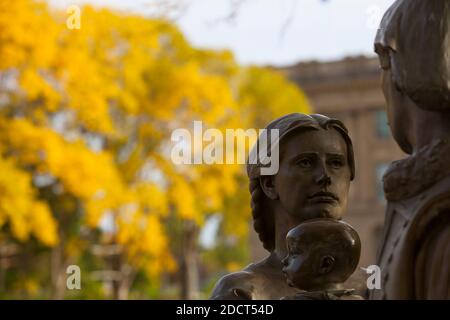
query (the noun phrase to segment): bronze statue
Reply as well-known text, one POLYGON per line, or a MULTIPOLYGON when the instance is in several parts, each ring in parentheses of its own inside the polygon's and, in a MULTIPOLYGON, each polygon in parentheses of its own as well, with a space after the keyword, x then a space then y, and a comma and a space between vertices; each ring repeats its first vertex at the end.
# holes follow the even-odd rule
POLYGON ((279 129, 279 139, 274 143, 268 143, 267 148, 270 152, 274 147, 279 146, 279 171, 274 175, 261 175, 262 163, 247 163, 247 172, 250 182, 251 203, 254 227, 264 246, 270 253, 268 257, 259 262, 251 264, 242 271, 229 274, 220 279, 213 291, 211 299, 278 299, 296 294, 298 290, 287 285, 282 270, 282 259, 287 255, 286 242, 286 235, 289 230, 307 219, 322 218, 341 219, 346 208, 349 186, 355 171, 352 144, 345 127, 340 121, 320 115, 309 115, 293 113, 272 121, 265 129, 279 129))
POLYGON ((379 56, 382 70, 382 87, 386 99, 389 124, 394 137, 401 149, 410 155, 408 158, 392 163, 384 177, 384 187, 388 204, 383 239, 377 260, 381 270, 381 290, 371 290, 369 294, 372 299, 450 299, 450 293, 450 27, 450 0, 397 0, 384 15, 375 40, 375 50, 379 56))
POLYGON ((301 293, 282 299, 293 300, 362 300, 360 296, 354 295, 354 289, 345 288, 344 283, 354 272, 358 264, 361 251, 361 243, 357 232, 347 223, 333 219, 322 218, 305 221, 288 232, 286 239, 288 251, 288 255, 283 261, 283 272, 286 276, 288 285, 300 289, 301 293))

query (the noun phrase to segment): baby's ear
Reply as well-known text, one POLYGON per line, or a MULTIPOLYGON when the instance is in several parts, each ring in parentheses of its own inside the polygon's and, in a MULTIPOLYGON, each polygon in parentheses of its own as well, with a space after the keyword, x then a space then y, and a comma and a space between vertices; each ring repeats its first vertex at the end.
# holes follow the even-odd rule
POLYGON ((319 270, 319 274, 326 274, 332 271, 334 266, 335 260, 333 256, 329 255, 324 255, 326 256, 322 256, 320 260, 319 270))

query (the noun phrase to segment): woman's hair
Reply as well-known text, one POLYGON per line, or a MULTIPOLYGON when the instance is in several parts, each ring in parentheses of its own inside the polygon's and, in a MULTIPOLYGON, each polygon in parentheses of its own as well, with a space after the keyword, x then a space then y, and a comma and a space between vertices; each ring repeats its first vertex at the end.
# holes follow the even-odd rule
MULTIPOLYGON (((338 120, 317 114, 309 115, 297 113, 292 113, 272 121, 266 128, 267 132, 273 129, 279 130, 279 134, 278 139, 275 143, 280 146, 286 136, 295 132, 297 134, 306 129, 313 130, 317 130, 333 128, 342 136, 347 146, 347 160, 350 168, 351 180, 354 180, 355 168, 354 157, 352 143, 347 130, 343 123, 338 120)), ((261 169, 264 165, 247 161, 247 173, 250 181, 249 188, 251 195, 251 203, 253 222, 254 228, 263 244, 264 248, 270 252, 274 250, 275 242, 275 219, 270 202, 263 191, 260 184, 261 169)), ((267 141, 268 154, 276 146, 267 141)), ((253 148, 251 154, 254 153, 260 142, 261 136, 253 148)))
POLYGON ((397 0, 384 15, 375 39, 375 52, 379 55, 382 69, 392 69, 392 77, 393 83, 399 91, 406 95, 422 109, 433 111, 450 111, 450 0, 397 0))

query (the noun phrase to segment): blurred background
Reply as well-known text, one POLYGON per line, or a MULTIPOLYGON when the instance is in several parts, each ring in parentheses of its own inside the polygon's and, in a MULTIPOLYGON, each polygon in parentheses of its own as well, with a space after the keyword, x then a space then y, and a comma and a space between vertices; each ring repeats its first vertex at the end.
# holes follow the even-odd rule
POLYGON ((385 206, 381 178, 389 162, 404 157, 390 136, 379 80, 378 62, 373 53, 373 40, 380 18, 393 0, 360 1, 356 0, 162 0, 133 1, 105 0, 76 1, 0 0, 0 299, 196 299, 208 297, 216 281, 224 274, 238 270, 266 255, 252 229, 248 185, 244 165, 175 165, 171 160, 171 133, 178 128, 192 129, 193 120, 202 120, 204 129, 261 128, 275 118, 291 112, 322 113, 342 120, 348 128, 354 144, 357 170, 350 194, 349 208, 346 218, 359 232, 363 246, 360 266, 373 264, 383 221, 385 206), (69 265, 80 266, 82 288, 71 291, 67 285, 69 265))

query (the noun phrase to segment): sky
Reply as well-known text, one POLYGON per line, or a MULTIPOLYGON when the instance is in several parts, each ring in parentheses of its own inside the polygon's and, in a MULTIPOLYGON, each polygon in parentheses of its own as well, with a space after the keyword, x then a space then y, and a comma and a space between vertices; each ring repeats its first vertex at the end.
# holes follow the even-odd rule
POLYGON ((247 65, 249 64, 283 66, 311 60, 328 61, 340 59, 347 56, 366 55, 373 55, 373 40, 379 23, 384 12, 395 0, 125 0, 47 0, 53 5, 64 8, 72 4, 79 5, 86 3, 101 7, 107 7, 148 16, 154 16, 164 14, 175 22, 192 45, 199 48, 228 49, 232 51, 239 63, 247 65))

